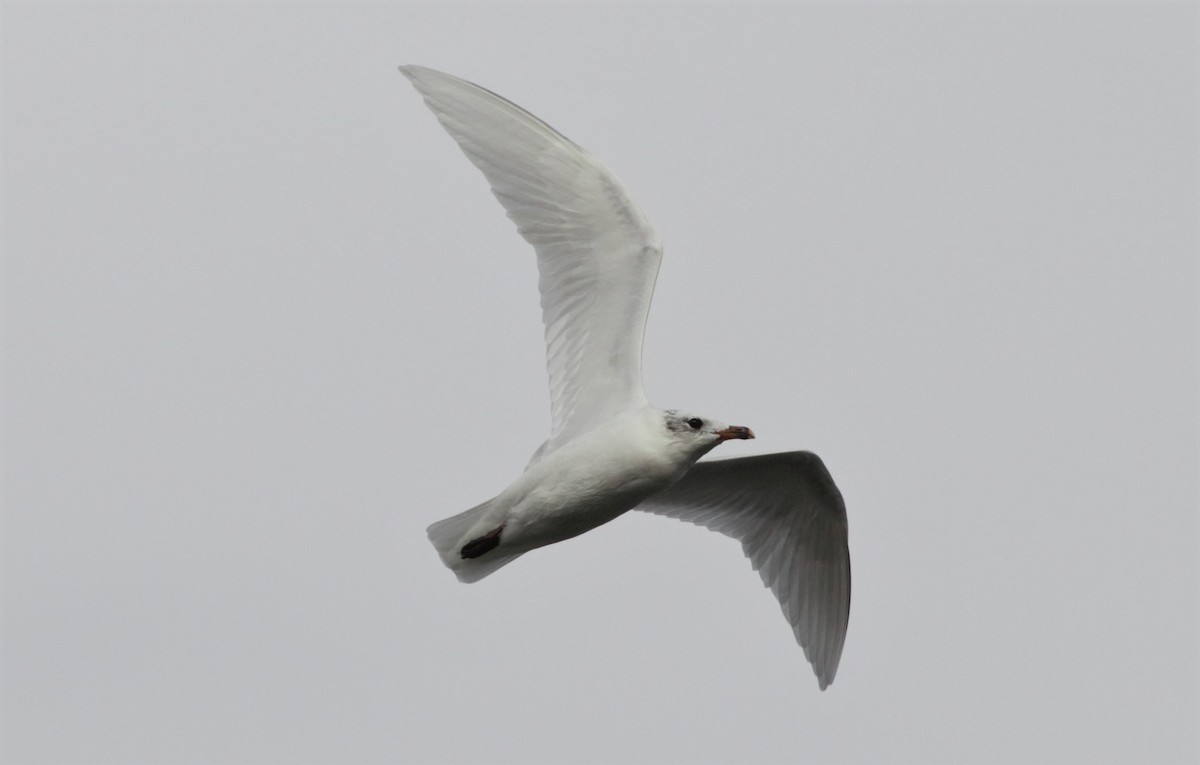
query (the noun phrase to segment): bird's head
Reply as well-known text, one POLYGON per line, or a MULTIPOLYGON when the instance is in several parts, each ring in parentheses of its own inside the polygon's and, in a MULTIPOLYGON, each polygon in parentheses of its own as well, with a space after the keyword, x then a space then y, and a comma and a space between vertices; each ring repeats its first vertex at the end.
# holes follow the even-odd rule
POLYGON ((669 439, 681 448, 695 454, 693 459, 697 459, 722 442, 732 439, 751 439, 755 437, 751 429, 743 426, 731 426, 713 419, 680 410, 666 410, 663 414, 663 420, 669 439))

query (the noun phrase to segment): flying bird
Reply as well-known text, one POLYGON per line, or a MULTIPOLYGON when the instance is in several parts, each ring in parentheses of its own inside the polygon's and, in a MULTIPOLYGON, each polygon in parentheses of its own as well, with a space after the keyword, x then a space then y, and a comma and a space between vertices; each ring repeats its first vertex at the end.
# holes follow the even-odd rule
POLYGON ((844 500, 825 466, 814 453, 798 451, 711 461, 697 461, 724 441, 754 438, 752 430, 683 409, 659 409, 646 402, 640 373, 643 332, 662 253, 660 236, 614 175, 588 152, 533 115, 489 90, 436 70, 412 65, 400 67, 445 129, 486 178, 496 197, 536 252, 547 357, 552 418, 551 435, 534 453, 523 473, 496 497, 428 527, 428 536, 443 561, 462 582, 475 582, 533 549, 575 537, 634 509, 691 522, 737 539, 767 587, 773 591, 823 690, 834 680, 843 649, 850 605, 850 568, 844 500))

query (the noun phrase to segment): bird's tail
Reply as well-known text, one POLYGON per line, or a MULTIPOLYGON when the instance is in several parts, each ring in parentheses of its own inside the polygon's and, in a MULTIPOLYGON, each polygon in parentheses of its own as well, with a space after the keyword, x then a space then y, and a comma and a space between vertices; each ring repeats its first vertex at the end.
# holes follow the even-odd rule
POLYGON ((466 538, 490 508, 493 500, 489 500, 464 512, 436 522, 427 528, 427 535, 445 565, 451 569, 461 582, 470 583, 482 579, 518 557, 521 553, 505 554, 499 549, 490 550, 477 557, 464 558, 461 553, 463 546, 472 540, 466 538))

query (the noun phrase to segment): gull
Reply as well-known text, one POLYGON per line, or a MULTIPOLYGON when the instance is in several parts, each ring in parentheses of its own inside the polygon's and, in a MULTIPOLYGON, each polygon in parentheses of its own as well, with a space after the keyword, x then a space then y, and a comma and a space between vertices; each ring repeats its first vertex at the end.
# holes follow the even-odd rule
POLYGON ((752 430, 681 409, 659 409, 649 404, 642 389, 641 362, 643 333, 662 254, 661 238, 613 174, 588 152, 533 115, 488 89, 433 69, 410 65, 400 67, 445 129, 486 178, 495 196, 536 252, 547 357, 552 419, 551 433, 516 480, 491 500, 428 526, 427 535, 443 561, 462 582, 476 582, 530 550, 569 539, 634 510, 678 518, 734 538, 774 594, 823 691, 835 678, 846 635, 850 600, 850 568, 844 500, 825 466, 814 453, 799 451, 697 462, 724 441, 755 438, 752 430))

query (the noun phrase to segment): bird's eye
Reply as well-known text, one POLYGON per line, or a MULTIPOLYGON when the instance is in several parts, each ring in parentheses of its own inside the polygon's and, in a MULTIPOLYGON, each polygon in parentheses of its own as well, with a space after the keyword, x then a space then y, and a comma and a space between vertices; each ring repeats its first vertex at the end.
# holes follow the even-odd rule
POLYGON ((700 429, 703 424, 702 420, 698 418, 692 418, 687 421, 687 423, 691 428, 696 430, 700 429))

